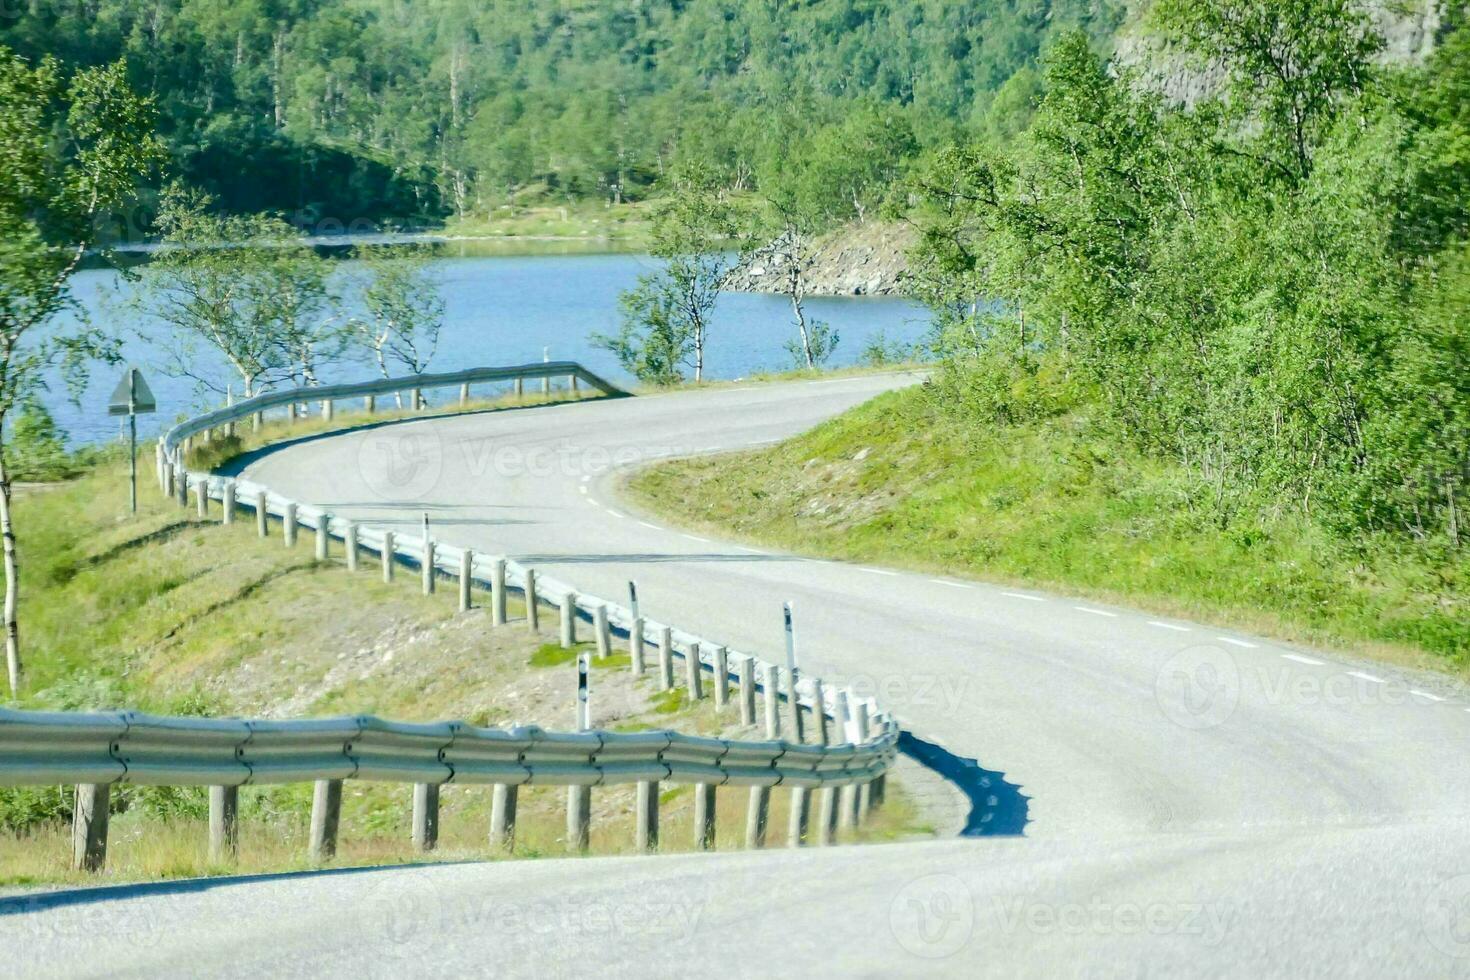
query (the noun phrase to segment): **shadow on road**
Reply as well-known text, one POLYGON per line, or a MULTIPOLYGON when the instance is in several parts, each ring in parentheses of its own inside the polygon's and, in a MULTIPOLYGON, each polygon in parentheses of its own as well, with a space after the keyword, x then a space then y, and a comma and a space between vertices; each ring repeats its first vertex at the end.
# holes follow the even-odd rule
POLYGON ((946 779, 960 789, 970 801, 971 809, 960 836, 993 836, 1022 835, 1029 819, 1028 810, 1029 798, 1020 792, 1020 787, 1007 781, 1003 772, 982 769, 976 760, 958 757, 935 743, 925 741, 904 730, 899 737, 898 747, 900 752, 946 779))

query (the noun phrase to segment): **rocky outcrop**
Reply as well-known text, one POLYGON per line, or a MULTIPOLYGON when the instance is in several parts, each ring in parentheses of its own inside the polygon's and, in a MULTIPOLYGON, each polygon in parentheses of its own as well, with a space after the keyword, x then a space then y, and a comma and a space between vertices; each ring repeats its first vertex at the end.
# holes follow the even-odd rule
MULTIPOLYGON (((814 295, 840 295, 863 296, 903 295, 908 251, 916 239, 909 225, 869 221, 845 226, 818 239, 806 267, 809 292, 814 295)), ((782 289, 779 261, 765 254, 759 254, 732 274, 726 285, 729 290, 750 292, 778 292, 782 289)))

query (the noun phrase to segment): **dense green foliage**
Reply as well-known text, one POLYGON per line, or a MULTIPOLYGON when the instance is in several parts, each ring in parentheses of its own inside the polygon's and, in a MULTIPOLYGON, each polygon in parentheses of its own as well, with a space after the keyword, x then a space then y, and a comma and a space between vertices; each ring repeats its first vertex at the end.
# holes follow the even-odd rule
POLYGON ((1386 68, 1371 57, 1382 44, 1359 7, 1344 0, 1168 0, 1155 7, 1156 22, 1182 47, 1226 71, 1222 97, 1185 108, 1166 105, 1116 66, 1108 66, 1079 34, 1063 37, 1045 59, 1043 94, 1030 127, 1003 151, 963 144, 938 152, 913 185, 921 200, 919 282, 941 317, 940 349, 951 359, 942 379, 952 406, 983 424, 1047 417, 1095 402, 1097 422, 1123 445, 1176 466, 1187 476, 1179 491, 1201 518, 1225 527, 1301 516, 1341 535, 1388 532, 1434 548, 1459 546, 1470 478, 1470 327, 1464 318, 1470 282, 1470 29, 1453 31, 1424 68, 1386 68))
POLYGON ((647 0, 152 0, 22 0, 0 25, 0 41, 29 59, 52 53, 72 67, 125 59, 133 85, 157 100, 178 174, 237 212, 275 210, 308 225, 483 210, 526 188, 573 196, 638 197, 675 161, 692 158, 719 167, 741 188, 775 175, 795 144, 840 144, 853 171, 831 190, 846 199, 882 162, 868 166, 845 127, 860 106, 902 115, 919 140, 931 144, 983 116, 1004 84, 1031 64, 1047 37, 1072 24, 1104 37, 1119 23, 1121 5, 1087 0, 1008 0, 980 5, 964 0, 807 0, 647 0))

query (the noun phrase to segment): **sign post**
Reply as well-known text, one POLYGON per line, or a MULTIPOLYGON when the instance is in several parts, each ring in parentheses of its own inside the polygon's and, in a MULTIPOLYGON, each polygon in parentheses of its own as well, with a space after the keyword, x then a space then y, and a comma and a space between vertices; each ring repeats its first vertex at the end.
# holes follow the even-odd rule
POLYGON ((137 368, 129 367, 110 398, 108 409, 109 415, 128 415, 129 439, 130 508, 133 513, 137 513, 137 479, 136 446, 137 439, 136 416, 155 412, 157 407, 155 398, 137 368))

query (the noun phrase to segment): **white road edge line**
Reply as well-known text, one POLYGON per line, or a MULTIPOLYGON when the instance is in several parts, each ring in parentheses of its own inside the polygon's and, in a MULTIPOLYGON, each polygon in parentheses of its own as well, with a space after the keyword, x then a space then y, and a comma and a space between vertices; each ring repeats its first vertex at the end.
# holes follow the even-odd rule
POLYGON ((1296 654, 1282 654, 1281 656, 1285 659, 1291 660, 1298 663, 1314 666, 1322 666, 1325 662, 1296 654))
POLYGON ((1044 598, 1030 595, 1012 592, 1003 592, 1002 595, 1009 597, 1036 602, 1042 602, 1046 601, 1044 598))
POLYGON ((686 533, 681 533, 679 535, 687 539, 701 543, 709 543, 709 540, 701 537, 686 533))
POLYGON ((1386 683, 1383 679, 1367 673, 1356 671, 1347 671, 1348 675, 1368 682, 1380 684, 1386 683))
POLYGON ((1419 696, 1435 702, 1440 702, 1445 700, 1444 698, 1418 689, 1410 689, 1410 694, 1419 696))
POLYGON ((620 519, 624 519, 624 515, 610 508, 606 508, 608 514, 616 518, 620 519))
POLYGON ((1240 647, 1254 649, 1259 646, 1253 643, 1225 636, 1217 636, 1216 639, 1240 647))
POLYGON ((654 530, 662 530, 658 526, 645 521, 637 521, 642 526, 654 530))
POLYGON ((1174 624, 1167 623, 1159 621, 1148 621, 1148 625, 1179 632, 1192 632, 1191 628, 1174 624))

